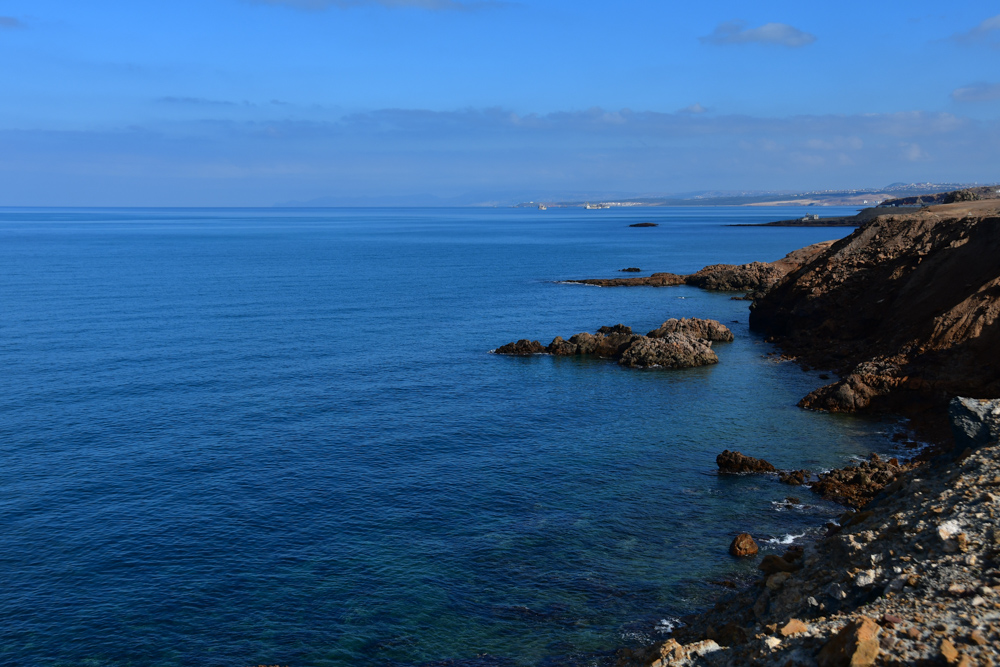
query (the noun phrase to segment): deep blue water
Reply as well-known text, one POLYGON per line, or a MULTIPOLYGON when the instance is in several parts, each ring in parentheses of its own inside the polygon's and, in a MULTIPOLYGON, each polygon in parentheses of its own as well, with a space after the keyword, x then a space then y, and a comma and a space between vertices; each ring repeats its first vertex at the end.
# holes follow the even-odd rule
POLYGON ((795 402, 823 380, 765 355, 773 349, 747 330, 747 302, 686 287, 606 289, 558 283, 561 278, 611 277, 623 266, 684 273, 711 263, 776 259, 792 249, 849 233, 844 229, 727 228, 726 223, 793 217, 806 209, 672 208, 593 211, 436 209, 248 210, 1 210, 0 220, 0 663, 7 665, 405 665, 450 659, 461 665, 600 664, 600 654, 657 636, 660 621, 696 609, 721 591, 709 580, 746 575, 754 564, 732 562, 725 550, 734 533, 748 529, 763 540, 801 534, 837 510, 767 478, 717 477, 714 458, 725 447, 764 457, 779 466, 823 468, 888 446, 885 424, 798 410, 795 402), (681 315, 711 317, 730 324, 738 340, 716 346, 720 365, 683 371, 629 370, 605 361, 491 356, 487 350, 523 336, 542 340, 621 322, 644 332, 681 315), (806 506, 782 511, 774 503, 793 492, 806 506), (637 221, 658 221, 658 228, 628 228, 637 221))

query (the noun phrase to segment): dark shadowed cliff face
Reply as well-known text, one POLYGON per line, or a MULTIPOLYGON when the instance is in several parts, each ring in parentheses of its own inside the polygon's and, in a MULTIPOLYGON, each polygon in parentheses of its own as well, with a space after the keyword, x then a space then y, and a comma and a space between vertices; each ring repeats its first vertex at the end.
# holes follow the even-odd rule
POLYGON ((1000 217, 1000 202, 993 200, 933 206, 910 214, 879 216, 833 246, 755 302, 750 317, 750 327, 768 334, 804 363, 837 370, 844 379, 815 391, 801 401, 803 406, 834 411, 896 410, 913 403, 939 403, 950 395, 992 396, 1000 394, 1000 217))

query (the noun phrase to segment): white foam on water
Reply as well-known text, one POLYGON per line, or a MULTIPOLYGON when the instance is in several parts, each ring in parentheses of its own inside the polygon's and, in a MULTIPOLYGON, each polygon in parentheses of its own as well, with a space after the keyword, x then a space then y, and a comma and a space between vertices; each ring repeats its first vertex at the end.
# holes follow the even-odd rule
POLYGON ((672 633, 672 631, 684 625, 679 619, 673 618, 664 618, 657 622, 655 627, 655 631, 662 634, 667 634, 672 633))
POLYGON ((797 535, 787 534, 781 537, 777 537, 766 540, 766 543, 773 544, 788 545, 794 543, 798 539, 805 537, 806 533, 804 533, 797 535))

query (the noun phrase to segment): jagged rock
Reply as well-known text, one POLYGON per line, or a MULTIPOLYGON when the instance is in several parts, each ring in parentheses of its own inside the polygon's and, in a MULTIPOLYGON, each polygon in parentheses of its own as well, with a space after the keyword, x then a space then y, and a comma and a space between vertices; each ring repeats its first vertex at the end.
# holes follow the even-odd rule
MULTIPOLYGON (((601 327, 595 335, 585 332, 576 334, 567 341, 561 337, 555 337, 548 346, 543 347, 537 341, 521 340, 503 346, 494 351, 499 354, 520 355, 544 353, 560 356, 587 355, 618 360, 622 366, 639 368, 646 367, 683 368, 718 363, 718 358, 712 349, 710 341, 682 332, 664 333, 657 337, 648 337, 635 334, 630 327, 620 324, 601 327)), ((687 329, 720 336, 724 327, 709 320, 687 320, 687 329)))
POLYGON ((670 333, 658 338, 636 337, 621 345, 626 346, 619 361, 621 365, 634 368, 641 367, 686 368, 718 363, 718 357, 705 341, 681 334, 670 333))
POLYGON ((528 355, 544 353, 546 350, 539 342, 525 339, 521 339, 516 342, 506 344, 493 351, 497 354, 514 355, 528 355))
POLYGON ((637 267, 630 267, 619 270, 621 272, 641 272, 642 269, 637 267))
POLYGON ((729 553, 734 556, 739 557, 755 556, 758 552, 759 548, 749 533, 741 533, 735 537, 729 548, 729 553))
POLYGON ((649 332, 647 336, 653 338, 661 338, 670 333, 681 333, 715 342, 732 342, 734 337, 730 329, 716 320, 692 318, 672 318, 663 323, 659 328, 649 332))
POLYGON ((996 442, 1000 436, 1000 399, 984 400, 960 397, 956 397, 949 403, 949 418, 958 452, 968 448, 974 449, 987 444, 996 442))
POLYGON ((779 481, 785 484, 796 486, 799 486, 805 484, 811 476, 808 470, 798 470, 796 471, 779 471, 779 481))
POLYGON ((776 472, 776 468, 765 460, 759 459, 744 455, 737 451, 725 450, 717 456, 716 461, 720 472, 725 473, 761 473, 776 472))
POLYGON ((844 628, 825 644, 817 656, 818 667, 868 667, 874 664, 880 650, 878 639, 880 628, 871 618, 861 617, 849 622, 844 628))
POLYGON ((1000 394, 1000 367, 990 362, 1000 345, 1000 265, 993 259, 1000 255, 1000 203, 996 199, 937 205, 904 214, 887 212, 870 220, 754 301, 750 317, 751 328, 764 333, 802 364, 836 371, 843 379, 805 397, 803 407, 849 412, 923 411, 943 406, 953 395, 994 396, 1000 394))
POLYGON ((713 291, 737 291, 746 292, 768 289, 784 276, 785 272, 772 264, 761 262, 754 262, 744 265, 734 265, 720 264, 707 266, 697 272, 686 277, 685 282, 690 285, 713 291))
POLYGON ((883 488, 892 483, 903 473, 917 466, 920 462, 911 462, 902 464, 895 458, 883 460, 873 452, 868 460, 856 465, 830 471, 819 476, 818 481, 811 483, 811 490, 825 499, 855 507, 861 507, 875 497, 883 488))

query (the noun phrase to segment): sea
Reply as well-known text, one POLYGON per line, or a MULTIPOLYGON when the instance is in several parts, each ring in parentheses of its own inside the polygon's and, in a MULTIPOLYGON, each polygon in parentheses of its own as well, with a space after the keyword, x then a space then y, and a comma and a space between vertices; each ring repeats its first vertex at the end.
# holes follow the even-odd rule
MULTIPOLYGON (((689 287, 603 288, 565 283, 570 279, 692 272, 708 264, 775 260, 796 248, 849 234, 849 228, 760 228, 729 225, 797 217, 817 210, 803 207, 610 208, 606 209, 0 209, 0 664, 62 666, 513 666, 611 664, 616 649, 664 639, 682 615, 698 610, 754 574, 754 563, 733 560, 726 551, 736 533, 750 531, 768 554, 808 539, 842 510, 768 476, 719 476, 714 457, 726 448, 765 458, 779 467, 824 470, 876 452, 891 453, 895 423, 801 410, 796 401, 831 379, 787 361, 747 324, 749 302, 689 287), (735 343, 715 343, 719 364, 688 370, 628 369, 606 360, 491 355, 503 343, 527 337, 542 342, 620 322, 645 332, 674 317, 713 317, 734 330, 735 343)), ((848 215, 855 209, 823 209, 823 215, 848 215)))

